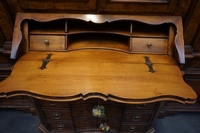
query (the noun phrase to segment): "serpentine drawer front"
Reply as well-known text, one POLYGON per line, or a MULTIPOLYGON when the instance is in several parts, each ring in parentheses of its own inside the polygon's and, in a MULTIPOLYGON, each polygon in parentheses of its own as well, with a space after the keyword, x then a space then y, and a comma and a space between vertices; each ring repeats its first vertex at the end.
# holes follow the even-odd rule
POLYGON ((11 58, 17 60, 10 76, 5 80, 0 83, 0 98, 7 98, 17 96, 27 96, 32 102, 40 120, 39 129, 41 133, 48 133, 52 132, 61 133, 97 133, 101 132, 120 133, 151 133, 155 132, 154 123, 166 101, 168 100, 186 104, 194 103, 197 97, 193 89, 184 82, 180 69, 178 65, 185 63, 184 46, 182 30, 182 21, 180 17, 169 16, 163 17, 157 16, 111 15, 77 14, 54 14, 32 13, 17 13, 12 45, 11 58), (19 57, 18 53, 25 53, 19 57))
POLYGON ((137 131, 142 132, 146 130, 148 126, 148 124, 153 118, 157 109, 158 105, 157 103, 141 104, 124 104, 110 101, 106 101, 106 102, 100 99, 90 99, 88 100, 78 100, 71 102, 53 102, 41 100, 36 100, 35 102, 36 104, 37 102, 41 109, 39 111, 45 118, 47 122, 49 129, 50 130, 56 132, 75 132, 72 130, 80 131, 89 130, 86 128, 91 127, 96 127, 96 125, 99 125, 105 121, 105 118, 99 118, 97 119, 94 115, 93 117, 92 111, 95 106, 99 104, 105 107, 106 120, 107 124, 111 127, 111 132, 139 132, 137 131))

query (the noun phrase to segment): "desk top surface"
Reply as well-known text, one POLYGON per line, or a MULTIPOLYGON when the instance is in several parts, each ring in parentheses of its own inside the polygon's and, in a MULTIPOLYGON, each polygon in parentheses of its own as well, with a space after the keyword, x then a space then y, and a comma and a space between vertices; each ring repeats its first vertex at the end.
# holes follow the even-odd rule
POLYGON ((64 52, 53 52, 49 62, 44 70, 40 69, 42 62, 46 57, 49 52, 39 52, 31 51, 21 57, 16 63, 10 76, 5 80, 0 83, 1 93, 0 97, 9 97, 17 95, 26 95, 43 99, 66 101, 71 101, 79 99, 98 98, 106 99, 126 103, 144 103, 167 100, 177 101, 183 103, 194 103, 197 96, 193 89, 190 87, 183 81, 181 73, 173 58, 165 55, 130 54, 117 51, 107 50, 76 50, 78 51, 64 52), (153 64, 153 68, 156 72, 152 73, 148 71, 149 69, 145 62, 144 56, 148 56, 153 64))

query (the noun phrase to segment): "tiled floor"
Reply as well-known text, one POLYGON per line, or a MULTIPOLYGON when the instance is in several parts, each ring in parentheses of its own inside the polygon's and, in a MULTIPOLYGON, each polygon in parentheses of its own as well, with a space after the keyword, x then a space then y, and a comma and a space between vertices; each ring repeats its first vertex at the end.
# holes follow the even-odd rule
MULTIPOLYGON (((10 109, 0 109, 0 133, 39 133, 37 126, 38 126, 39 122, 39 120, 37 116, 33 116, 30 114, 25 113, 21 111, 18 111, 10 109)), ((177 114, 172 117, 166 117, 163 119, 158 119, 155 124, 156 132, 157 133, 200 133, 200 113, 180 113, 178 114, 177 114)))

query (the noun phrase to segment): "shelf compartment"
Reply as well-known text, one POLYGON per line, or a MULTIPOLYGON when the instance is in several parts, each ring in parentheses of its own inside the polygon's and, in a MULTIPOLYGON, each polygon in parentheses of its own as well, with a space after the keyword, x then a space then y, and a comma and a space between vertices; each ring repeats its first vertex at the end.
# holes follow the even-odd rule
POLYGON ((169 36, 169 26, 170 26, 169 24, 153 25, 137 22, 133 22, 132 25, 132 37, 144 37, 149 38, 147 37, 154 38, 166 38, 166 40, 169 36))
POLYGON ((63 35, 67 34, 65 32, 65 20, 63 19, 61 20, 56 20, 48 22, 40 22, 32 20, 30 20, 29 25, 29 34, 32 35, 39 34, 54 35, 63 35))
POLYGON ((130 42, 130 37, 114 34, 96 33, 86 33, 82 34, 78 34, 68 35, 67 39, 68 41, 67 45, 69 50, 83 49, 92 48, 109 49, 124 51, 128 52, 129 50, 130 52, 130 46, 129 48, 130 42))
POLYGON ((110 22, 100 23, 94 23, 90 21, 88 22, 82 20, 78 20, 74 19, 72 20, 68 20, 67 23, 67 27, 66 31, 68 34, 85 33, 89 32, 93 33, 112 33, 116 34, 125 35, 129 36, 130 34, 130 28, 131 22, 129 21, 122 20, 110 22))

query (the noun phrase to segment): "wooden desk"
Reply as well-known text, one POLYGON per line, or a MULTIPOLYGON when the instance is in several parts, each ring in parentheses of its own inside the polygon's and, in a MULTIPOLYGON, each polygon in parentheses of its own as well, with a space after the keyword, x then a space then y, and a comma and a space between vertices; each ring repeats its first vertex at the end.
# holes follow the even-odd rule
POLYGON ((17 58, 17 55, 20 51, 20 44, 23 38, 23 54, 16 63, 11 74, 7 79, 0 83, 1 93, 0 97, 5 98, 16 96, 28 96, 31 100, 41 121, 39 128, 41 132, 45 133, 52 132, 98 132, 103 123, 110 126, 110 132, 118 132, 122 133, 131 132, 155 132, 153 125, 165 101, 174 101, 186 104, 195 102, 197 96, 193 89, 183 81, 181 72, 177 63, 184 63, 184 53, 181 22, 181 18, 177 17, 162 17, 156 16, 152 17, 138 16, 102 15, 66 14, 34 14, 18 13, 16 19, 11 58, 17 58), (97 117, 92 113, 97 107, 101 107, 101 112, 105 112, 105 117, 97 117))

